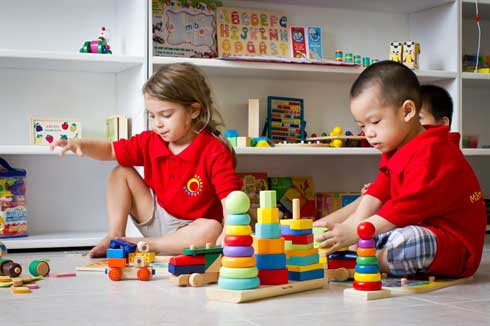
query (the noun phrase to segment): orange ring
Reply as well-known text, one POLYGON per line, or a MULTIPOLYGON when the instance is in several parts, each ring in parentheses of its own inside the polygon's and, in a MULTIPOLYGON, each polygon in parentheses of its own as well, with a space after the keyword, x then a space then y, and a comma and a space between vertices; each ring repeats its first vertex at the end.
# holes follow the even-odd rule
POLYGON ((223 267, 234 268, 243 268, 252 267, 256 266, 256 261, 255 256, 247 257, 230 257, 224 256, 221 262, 223 267))
POLYGON ((357 255, 361 257, 377 256, 376 255, 376 248, 357 248, 357 255))

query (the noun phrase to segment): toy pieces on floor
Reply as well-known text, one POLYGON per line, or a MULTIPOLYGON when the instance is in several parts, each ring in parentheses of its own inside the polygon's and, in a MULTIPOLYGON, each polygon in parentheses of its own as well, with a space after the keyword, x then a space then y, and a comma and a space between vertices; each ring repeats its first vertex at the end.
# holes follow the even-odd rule
POLYGON ((148 265, 155 260, 155 252, 149 252, 149 247, 147 243, 142 241, 137 244, 121 240, 111 240, 106 256, 108 257, 107 261, 108 267, 105 271, 111 281, 119 281, 123 279, 137 279, 143 281, 147 281, 155 274, 155 270, 148 265))
POLYGON ((320 289, 328 286, 328 281, 322 277, 321 279, 317 279, 295 282, 291 282, 287 284, 267 286, 264 286, 256 289, 244 290, 229 290, 216 287, 211 287, 207 289, 207 293, 208 299, 212 300, 235 303, 239 303, 274 297, 317 289, 320 289))
POLYGON ((29 265, 29 271, 31 275, 36 276, 44 276, 48 275, 50 271, 50 267, 47 261, 42 259, 38 259, 40 260, 33 260, 29 265))
POLYGON ((409 294, 430 292, 447 287, 454 285, 463 283, 473 279, 473 275, 469 277, 456 279, 441 279, 429 278, 429 280, 415 280, 395 278, 387 278, 382 280, 383 288, 388 289, 395 295, 404 295, 409 294))
POLYGON ((219 272, 221 265, 221 255, 223 251, 223 248, 218 246, 213 247, 208 243, 205 248, 196 248, 193 246, 183 250, 184 254, 170 258, 168 266, 168 270, 171 275, 170 280, 175 284, 179 286, 186 286, 199 287, 204 285, 218 282, 219 272))
POLYGON ((9 259, 1 258, 0 259, 0 275, 10 276, 11 277, 15 277, 19 276, 22 272, 22 268, 20 264, 16 263, 9 259))
POLYGON ((373 238, 375 234, 375 228, 373 224, 369 222, 361 222, 357 228, 357 233, 359 237, 355 270, 354 277, 353 288, 344 290, 344 297, 357 298, 367 300, 371 300, 385 298, 391 296, 390 290, 382 289, 381 274, 379 270, 378 261, 376 254, 375 242, 373 238))
MULTIPOLYGON (((91 272, 103 272, 107 269, 108 265, 108 259, 100 259, 98 260, 94 260, 87 263, 83 265, 76 267, 76 271, 91 272)), ((168 275, 168 262, 172 256, 155 256, 155 261, 149 264, 155 271, 155 275, 168 275)))

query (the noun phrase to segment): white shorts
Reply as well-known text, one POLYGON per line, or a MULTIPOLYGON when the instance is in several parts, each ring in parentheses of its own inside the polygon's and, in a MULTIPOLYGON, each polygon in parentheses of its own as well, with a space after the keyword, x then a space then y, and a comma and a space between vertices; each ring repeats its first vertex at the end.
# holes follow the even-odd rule
POLYGON ((177 218, 168 213, 164 208, 159 205, 157 201, 155 196, 153 196, 154 206, 153 215, 147 220, 139 224, 133 216, 131 217, 137 229, 141 232, 144 237, 158 237, 166 235, 175 232, 179 229, 192 223, 195 220, 189 220, 177 218))

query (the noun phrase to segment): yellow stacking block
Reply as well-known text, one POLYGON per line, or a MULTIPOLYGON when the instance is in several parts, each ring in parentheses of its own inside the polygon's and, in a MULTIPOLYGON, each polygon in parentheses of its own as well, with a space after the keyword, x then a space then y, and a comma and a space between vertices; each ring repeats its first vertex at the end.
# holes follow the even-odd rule
POLYGON ((289 226, 291 230, 305 230, 312 229, 313 225, 313 220, 311 219, 289 219, 285 220, 280 220, 281 225, 285 225, 289 226))
POLYGON ((146 253, 139 252, 135 253, 129 253, 128 258, 129 263, 134 263, 134 259, 136 256, 139 257, 144 257, 145 264, 146 263, 150 263, 155 261, 155 257, 156 253, 154 252, 148 252, 146 253))
POLYGON ((359 282, 376 282, 381 281, 381 275, 380 273, 366 274, 361 274, 356 272, 355 274, 354 272, 354 279, 359 282))
POLYGON ((305 250, 291 250, 285 251, 286 256, 287 260, 290 256, 308 256, 319 253, 317 248, 311 248, 313 249, 305 250))
POLYGON ((262 239, 254 238, 253 246, 256 254, 279 254, 284 253, 284 240, 283 238, 271 239, 262 239))
POLYGON ((250 235, 252 232, 250 225, 225 225, 225 234, 228 235, 235 236, 250 235))
POLYGON ((276 206, 275 208, 257 208, 257 222, 261 224, 272 224, 279 223, 279 210, 276 206))
POLYGON ((308 266, 290 265, 286 265, 288 270, 288 271, 295 272, 304 272, 313 270, 322 269, 324 268, 324 264, 322 263, 316 263, 318 264, 306 265, 308 266))
POLYGON ((256 260, 255 256, 247 257, 233 257, 223 256, 221 260, 221 263, 223 267, 232 268, 243 268, 252 267, 256 266, 256 260))

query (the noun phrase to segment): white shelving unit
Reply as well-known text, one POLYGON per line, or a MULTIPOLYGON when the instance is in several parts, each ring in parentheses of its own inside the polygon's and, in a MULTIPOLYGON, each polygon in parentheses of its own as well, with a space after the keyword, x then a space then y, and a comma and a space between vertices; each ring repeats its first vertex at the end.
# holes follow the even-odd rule
MULTIPOLYGON (((46 148, 30 145, 28 133, 31 116, 78 118, 82 120, 83 138, 104 138, 105 117, 117 113, 125 113, 132 121, 133 135, 145 129, 144 105, 141 88, 148 76, 161 65, 190 61, 200 67, 207 75, 214 93, 214 99, 229 128, 237 129, 240 134, 247 134, 247 104, 249 98, 260 98, 261 122, 265 121, 267 96, 299 97, 305 100, 307 128, 309 133, 327 131, 338 125, 347 130, 358 131, 349 111, 348 95, 351 83, 363 69, 351 67, 228 61, 216 59, 197 59, 154 57, 152 53, 151 0, 89 0, 80 2, 19 0, 15 2, 4 1, 0 13, 0 74, 0 90, 2 126, 0 130, 0 154, 14 166, 27 169, 29 221, 30 237, 1 240, 11 249, 90 246, 96 244, 105 234, 105 193, 107 177, 115 162, 99 162, 70 155, 60 158, 46 148), (101 26, 108 26, 113 37, 109 42, 114 55, 79 54, 79 49, 86 40, 95 39, 101 26)), ((415 71, 422 83, 435 83, 448 89, 455 103, 452 130, 480 135, 480 144, 490 144, 489 93, 490 78, 484 74, 462 73, 461 60, 463 53, 473 53, 474 33, 471 18, 474 2, 458 0, 306 0, 301 2, 290 0, 224 1, 226 6, 262 8, 287 13, 290 25, 321 26, 326 34, 326 56, 333 59, 336 48, 378 59, 387 59, 389 43, 395 40, 415 40, 421 43, 420 70, 415 71)), ((315 181, 315 191, 356 191, 375 178, 380 154, 372 148, 298 148, 278 147, 237 149, 239 172, 267 172, 270 176, 293 175, 312 175, 315 181)), ((477 171, 486 196, 490 196, 490 149, 462 149, 477 171)), ((480 1, 480 12, 487 27, 490 0, 480 1)), ((489 55, 488 30, 482 46, 482 54, 489 55)))
POLYGON ((29 237, 0 239, 10 249, 20 249, 89 246, 95 245, 105 234, 107 226, 105 214, 105 194, 107 175, 116 164, 112 162, 99 162, 70 155, 61 159, 47 148, 29 144, 30 117, 79 118, 82 124, 82 137, 104 139, 106 117, 118 113, 126 114, 132 121, 133 132, 140 132, 145 128, 144 107, 141 87, 147 77, 147 14, 148 0, 90 0, 78 2, 58 0, 43 1, 21 0, 14 2, 2 1, 0 13, 0 99, 0 110, 2 125, 0 129, 0 155, 13 166, 27 169, 27 206, 29 214, 29 237), (103 25, 109 29, 112 55, 84 54, 78 52, 85 41, 96 39, 103 25))

